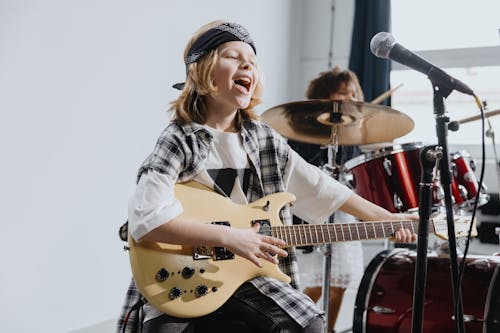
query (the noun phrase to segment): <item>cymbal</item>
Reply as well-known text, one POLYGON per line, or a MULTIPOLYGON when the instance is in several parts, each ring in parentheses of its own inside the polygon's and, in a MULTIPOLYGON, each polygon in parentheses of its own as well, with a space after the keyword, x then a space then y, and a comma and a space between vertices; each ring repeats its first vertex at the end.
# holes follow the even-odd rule
MULTIPOLYGON (((481 119, 481 114, 477 115, 466 118, 457 121, 461 124, 477 120, 481 119)), ((500 109, 496 110, 490 111, 484 113, 484 114, 486 118, 492 116, 499 115, 500 113, 500 109)))
POLYGON ((405 114, 385 106, 359 102, 346 101, 316 100, 300 101, 279 105, 266 111, 262 114, 261 119, 286 138, 307 143, 322 145, 333 143, 331 139, 332 128, 336 127, 338 143, 342 145, 357 145, 377 143, 391 141, 408 133, 414 128, 414 121, 405 114), (340 122, 330 121, 332 110, 334 114, 340 113, 340 122))

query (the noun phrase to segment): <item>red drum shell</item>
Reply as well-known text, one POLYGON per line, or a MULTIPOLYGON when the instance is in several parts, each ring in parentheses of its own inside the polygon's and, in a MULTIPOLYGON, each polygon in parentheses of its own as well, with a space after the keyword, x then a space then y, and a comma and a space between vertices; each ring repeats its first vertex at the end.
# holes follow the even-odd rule
MULTIPOLYGON (((353 329, 353 333, 410 333, 411 329, 413 294, 413 285, 415 269, 416 255, 413 251, 399 249, 391 251, 387 250, 380 253, 374 258, 367 268, 359 287, 355 305, 353 329)), ((489 333, 500 332, 500 258, 496 256, 469 256, 467 260, 466 268, 462 284, 462 295, 464 314, 465 329, 468 333, 485 332, 489 333)), ((449 259, 430 254, 428 258, 426 296, 423 316, 424 320, 423 332, 455 332, 455 323, 452 318, 453 314, 453 300, 449 259)))
POLYGON ((478 182, 475 173, 475 165, 473 160, 467 151, 462 151, 451 154, 451 167, 453 171, 453 175, 452 194, 455 200, 455 203, 461 208, 469 209, 473 208, 474 201, 479 191, 479 197, 478 207, 487 203, 488 201, 488 196, 483 189, 479 190, 478 182))
POLYGON ((344 171, 353 177, 349 181, 352 188, 357 194, 374 203, 385 208, 394 213, 418 208, 418 193, 421 171, 419 156, 420 149, 424 147, 422 143, 409 143, 405 144, 391 146, 361 155, 346 162, 344 166, 344 171), (399 201, 400 207, 397 206, 399 201))

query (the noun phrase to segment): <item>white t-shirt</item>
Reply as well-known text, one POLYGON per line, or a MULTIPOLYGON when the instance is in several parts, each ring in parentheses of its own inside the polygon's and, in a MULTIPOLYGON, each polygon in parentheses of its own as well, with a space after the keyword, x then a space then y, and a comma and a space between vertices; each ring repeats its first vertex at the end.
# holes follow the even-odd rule
MULTIPOLYGON (((285 167, 284 183, 286 191, 294 194, 297 199, 291 208, 293 214, 311 223, 322 223, 347 200, 352 191, 316 167, 308 163, 294 151, 290 150, 289 158, 285 167)), ((248 203, 245 195, 248 184, 247 180, 250 175, 249 162, 243 147, 240 133, 222 132, 206 126, 214 137, 205 169, 193 179, 211 188, 221 190, 235 202, 242 204, 248 203)), ((181 203, 174 196, 174 183, 162 173, 150 170, 142 174, 137 186, 136 190, 129 201, 129 226, 132 237, 139 239, 152 230, 180 215, 183 211, 181 203)))

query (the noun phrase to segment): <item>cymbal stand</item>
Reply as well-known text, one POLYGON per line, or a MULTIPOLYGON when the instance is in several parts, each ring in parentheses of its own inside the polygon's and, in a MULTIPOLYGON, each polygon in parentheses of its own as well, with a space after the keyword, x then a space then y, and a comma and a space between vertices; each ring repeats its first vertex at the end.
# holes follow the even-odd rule
MULTIPOLYGON (((340 171, 340 167, 336 162, 336 157, 338 150, 338 128, 337 124, 341 122, 341 115, 338 109, 338 103, 333 103, 333 109, 330 115, 331 130, 330 135, 330 141, 326 146, 328 157, 328 163, 323 166, 323 170, 326 170, 329 175, 338 181, 340 171)), ((326 318, 326 324, 324 329, 324 333, 328 333, 329 313, 330 286, 331 272, 331 267, 332 245, 327 243, 324 247, 323 278, 322 289, 323 308, 326 318)), ((328 223, 334 223, 335 212, 328 218, 328 223)))
POLYGON ((498 157, 496 149, 495 136, 494 130, 488 117, 486 117, 486 121, 488 125, 488 128, 485 133, 486 137, 490 138, 492 142, 493 152, 495 163, 496 174, 497 186, 498 186, 497 191, 500 192, 500 161, 498 157))

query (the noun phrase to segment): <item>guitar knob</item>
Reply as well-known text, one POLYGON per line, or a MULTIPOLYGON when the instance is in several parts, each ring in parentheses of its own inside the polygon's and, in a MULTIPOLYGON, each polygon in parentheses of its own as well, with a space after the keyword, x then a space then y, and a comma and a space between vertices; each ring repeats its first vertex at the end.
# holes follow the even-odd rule
POLYGON ((208 287, 204 285, 200 285, 195 288, 195 295, 196 297, 200 297, 206 295, 208 290, 208 287))
POLYGON ((178 287, 174 287, 170 290, 169 295, 169 299, 172 300, 177 298, 180 297, 180 296, 182 292, 178 287))
POLYGON ((182 274, 183 278, 187 279, 192 277, 194 275, 195 271, 195 269, 189 266, 185 266, 187 267, 184 267, 181 274, 182 274))
POLYGON ((161 268, 156 274, 156 279, 158 282, 162 282, 166 280, 169 276, 170 275, 169 271, 165 268, 161 268))

